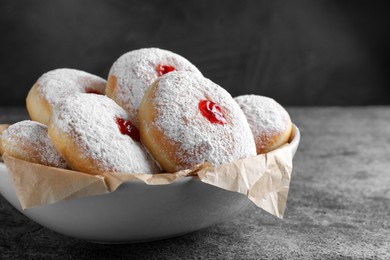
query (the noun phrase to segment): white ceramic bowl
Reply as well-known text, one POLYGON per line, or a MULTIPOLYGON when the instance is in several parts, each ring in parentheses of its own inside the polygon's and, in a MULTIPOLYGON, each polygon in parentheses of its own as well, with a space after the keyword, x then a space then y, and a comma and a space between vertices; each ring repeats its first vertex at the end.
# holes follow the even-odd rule
MULTIPOLYGON (((170 185, 147 185, 140 181, 126 182, 115 191, 108 194, 58 202, 54 204, 41 206, 22 210, 13 187, 10 177, 4 164, 0 162, 0 192, 15 208, 34 221, 57 232, 74 237, 91 241, 103 243, 122 243, 155 240, 181 235, 210 226, 230 218, 244 209, 251 203, 244 195, 224 190, 204 183, 193 177, 187 177, 170 185)), ((298 147, 300 139, 299 129, 294 125, 295 136, 291 142, 294 156, 298 147)))

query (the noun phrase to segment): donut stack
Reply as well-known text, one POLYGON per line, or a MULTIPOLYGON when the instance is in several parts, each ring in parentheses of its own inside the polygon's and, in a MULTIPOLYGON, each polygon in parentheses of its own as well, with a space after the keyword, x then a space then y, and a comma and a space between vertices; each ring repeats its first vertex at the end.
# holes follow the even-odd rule
POLYGON ((100 174, 105 172, 142 173, 156 174, 162 172, 171 173, 208 162, 215 166, 273 150, 288 142, 291 134, 292 124, 287 111, 273 99, 261 96, 247 95, 234 98, 224 89, 205 77, 193 64, 183 57, 170 51, 154 48, 144 48, 126 53, 117 59, 111 67, 107 80, 83 71, 72 69, 56 69, 43 74, 32 87, 26 99, 27 109, 31 119, 13 124, 0 133, 0 152, 27 161, 52 167, 67 168, 90 174, 100 174))

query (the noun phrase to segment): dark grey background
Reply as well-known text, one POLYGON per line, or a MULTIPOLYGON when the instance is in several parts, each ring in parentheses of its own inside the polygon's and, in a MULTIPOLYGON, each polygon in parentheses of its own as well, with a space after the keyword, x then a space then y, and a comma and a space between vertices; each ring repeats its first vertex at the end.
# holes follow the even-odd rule
POLYGON ((42 0, 15 1, 10 0, 0 0, 0 29, 1 33, 0 64, 0 86, 2 93, 0 97, 0 106, 23 106, 29 89, 39 76, 49 70, 61 67, 78 68, 106 78, 111 65, 121 54, 134 49, 153 46, 171 50, 188 58, 209 78, 227 89, 233 96, 251 93, 264 95, 272 97, 284 105, 363 105, 390 104, 389 77, 387 71, 389 60, 389 28, 388 11, 385 7, 385 1, 338 1, 334 0, 318 1, 254 1, 229 0, 225 1, 194 0, 188 1, 173 0, 153 1, 126 1, 68 0, 64 1, 42 0))

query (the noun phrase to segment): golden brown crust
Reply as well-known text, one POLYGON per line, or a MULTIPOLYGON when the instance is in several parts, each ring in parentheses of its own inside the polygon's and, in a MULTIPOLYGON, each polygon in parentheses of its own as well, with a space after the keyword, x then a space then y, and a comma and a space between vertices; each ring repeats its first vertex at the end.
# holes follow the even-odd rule
POLYGON ((105 171, 99 171, 96 166, 93 162, 92 158, 86 158, 80 148, 78 144, 70 137, 68 133, 62 131, 57 127, 49 123, 48 132, 49 136, 57 150, 61 155, 67 163, 68 166, 72 169, 76 169, 81 172, 92 174, 98 174, 105 171))
POLYGON ((7 147, 8 148, 4 148, 4 154, 22 160, 27 161, 32 163, 46 165, 40 159, 38 151, 32 148, 32 147, 22 143, 14 144, 15 143, 8 141, 10 140, 3 139, 2 141, 4 145, 3 147, 7 147), (20 152, 20 150, 23 150, 23 153, 20 152))
POLYGON ((1 140, 3 154, 33 163, 60 168, 68 168, 64 160, 55 149, 47 134, 47 127, 44 125, 33 121, 25 120, 26 121, 21 121, 12 125, 7 128, 7 131, 2 133, 1 140))
POLYGON ((292 134, 292 124, 290 118, 286 124, 286 130, 287 131, 274 133, 273 135, 261 136, 254 136, 255 140, 257 154, 262 154, 267 153, 280 147, 288 142, 292 134))
POLYGON ((26 106, 31 120, 47 125, 48 124, 51 112, 51 108, 49 104, 45 99, 41 97, 38 90, 39 86, 38 83, 35 83, 28 93, 26 100, 26 106))
POLYGON ((106 95, 111 98, 114 96, 114 93, 117 86, 117 79, 115 75, 110 74, 107 80, 106 95))
POLYGON ((58 103, 62 99, 70 95, 73 95, 79 93, 85 93, 104 94, 106 86, 106 81, 98 76, 79 70, 62 68, 50 71, 42 75, 31 88, 26 98, 26 106, 31 119, 34 121, 39 122, 45 125, 48 125, 53 109, 58 103))
POLYGON ((10 126, 7 124, 0 124, 0 160, 1 158, 1 157, 4 152, 2 145, 1 137, 3 132, 10 126))
POLYGON ((246 117, 251 129, 256 145, 257 154, 264 154, 276 149, 288 142, 290 138, 292 130, 292 124, 291 119, 287 111, 278 103, 273 99, 265 96, 255 95, 244 95, 235 97, 235 101, 239 104, 246 117))
POLYGON ((183 72, 175 72, 160 78, 146 91, 139 107, 139 126, 142 142, 164 170, 170 172, 191 168, 197 164, 207 162, 216 165, 247 157, 256 155, 256 149, 253 137, 244 115, 236 103, 232 100, 230 95, 218 86, 204 78, 193 78, 194 74, 190 74, 183 72), (219 102, 224 109, 224 118, 227 122, 223 125, 213 125, 199 112, 197 104, 211 93, 219 98, 219 102), (185 104, 192 104, 184 110, 185 104), (194 85, 203 87, 198 88, 194 85))
POLYGON ((105 96, 85 94, 81 94, 64 99, 54 110, 48 128, 48 134, 57 150, 64 158, 72 169, 91 174, 100 174, 106 172, 141 173, 156 173, 160 171, 157 166, 147 153, 131 129, 126 128, 127 132, 122 132, 123 128, 128 126, 128 114, 112 100, 105 96))
POLYGON ((168 172, 174 172, 176 166, 179 162, 174 160, 174 156, 175 152, 178 148, 174 143, 166 139, 163 134, 154 124, 150 124, 149 122, 154 122, 157 114, 157 110, 153 104, 153 99, 158 83, 158 79, 145 93, 140 105, 139 110, 139 128, 140 132, 141 140, 144 145, 154 157, 155 160, 158 161, 161 167, 168 172), (163 153, 161 151, 167 151, 163 153))

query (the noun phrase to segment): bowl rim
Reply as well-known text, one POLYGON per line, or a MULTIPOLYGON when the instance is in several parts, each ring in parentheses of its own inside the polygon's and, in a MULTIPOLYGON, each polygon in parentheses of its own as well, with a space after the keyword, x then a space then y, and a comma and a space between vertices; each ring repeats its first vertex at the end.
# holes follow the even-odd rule
POLYGON ((301 136, 299 128, 293 123, 292 124, 292 129, 293 129, 290 139, 289 144, 293 146, 297 146, 299 144, 301 136))

